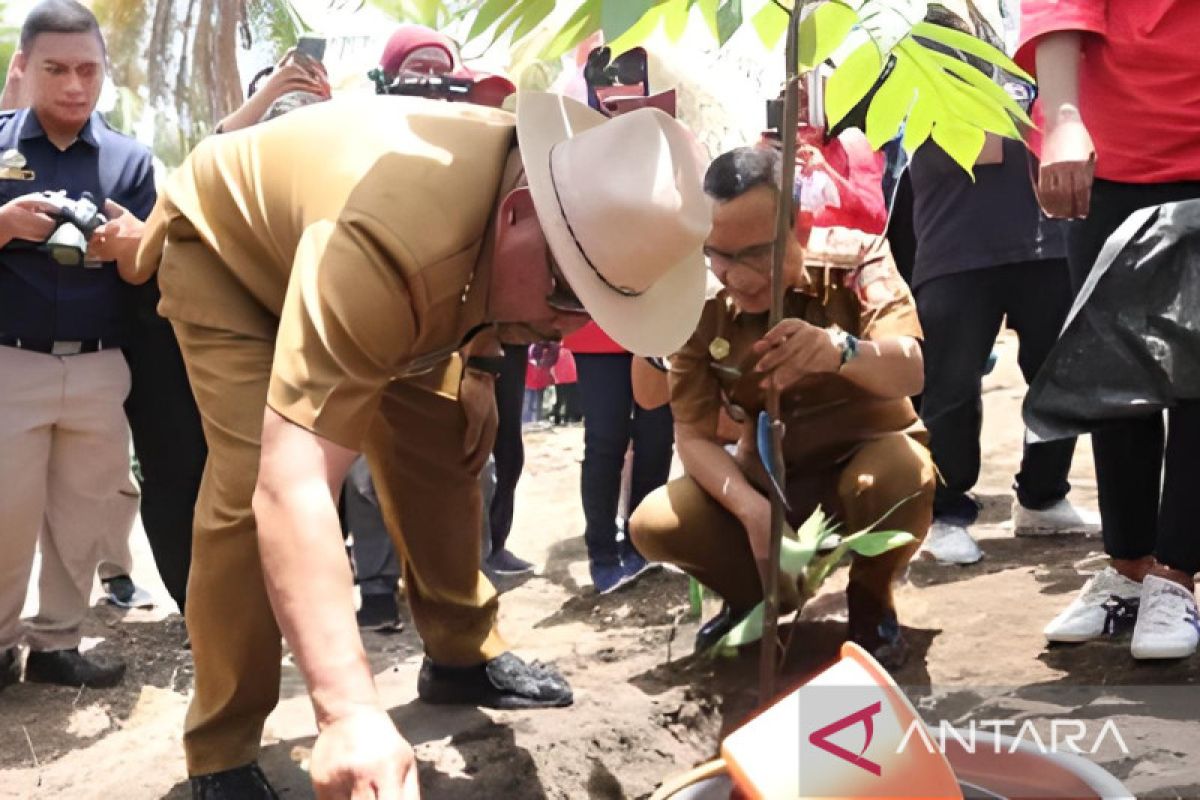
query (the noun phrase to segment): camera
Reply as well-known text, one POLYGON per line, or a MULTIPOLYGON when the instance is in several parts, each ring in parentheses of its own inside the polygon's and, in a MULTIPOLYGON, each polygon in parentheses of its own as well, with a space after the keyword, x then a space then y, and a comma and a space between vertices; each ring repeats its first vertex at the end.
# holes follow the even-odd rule
POLYGON ((100 266, 86 263, 85 258, 88 242, 95 230, 107 221, 97 206, 91 193, 84 192, 78 200, 71 200, 62 192, 44 192, 41 199, 55 208, 51 216, 58 223, 50 236, 38 249, 48 253, 57 263, 66 266, 100 266))
POLYGON ((450 101, 469 101, 474 84, 471 79, 442 74, 422 74, 402 72, 390 81, 382 69, 373 69, 368 74, 375 86, 376 94, 385 95, 411 96, 450 101))

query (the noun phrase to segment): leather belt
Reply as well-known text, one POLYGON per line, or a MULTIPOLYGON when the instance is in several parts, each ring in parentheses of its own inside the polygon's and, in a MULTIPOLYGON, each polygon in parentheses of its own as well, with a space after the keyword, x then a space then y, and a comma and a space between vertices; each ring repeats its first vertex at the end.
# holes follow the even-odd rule
POLYGON ((93 353, 109 348, 117 346, 116 342, 107 343, 102 339, 72 340, 54 340, 22 337, 0 334, 0 346, 4 346, 58 356, 66 356, 93 353))

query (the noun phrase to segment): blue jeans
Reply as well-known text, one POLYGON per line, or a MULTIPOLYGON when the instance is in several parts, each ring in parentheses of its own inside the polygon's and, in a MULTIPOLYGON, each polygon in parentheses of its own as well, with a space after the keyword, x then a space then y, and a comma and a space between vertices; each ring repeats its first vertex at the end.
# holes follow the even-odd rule
MULTIPOLYGON (((673 421, 669 405, 648 411, 637 406, 633 399, 630 354, 575 354, 584 421, 585 445, 581 474, 581 496, 586 523, 585 538, 590 561, 594 563, 612 563, 620 560, 621 552, 617 539, 617 518, 625 453, 631 441, 634 446, 629 509, 631 513, 650 492, 665 484, 669 476, 673 449, 673 421)), ((626 537, 624 548, 634 549, 626 537)))

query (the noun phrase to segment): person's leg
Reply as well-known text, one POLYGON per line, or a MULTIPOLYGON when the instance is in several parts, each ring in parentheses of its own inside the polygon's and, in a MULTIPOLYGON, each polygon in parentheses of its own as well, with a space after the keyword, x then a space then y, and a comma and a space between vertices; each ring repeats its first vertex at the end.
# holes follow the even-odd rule
POLYGON ((507 570, 529 571, 533 566, 513 555, 506 547, 512 527, 515 503, 515 492, 524 466, 524 451, 521 426, 521 406, 527 347, 506 345, 504 349, 504 363, 495 388, 498 417, 498 426, 493 452, 495 467, 494 491, 487 509, 490 540, 486 549, 488 556, 495 555, 496 566, 507 570))
POLYGON ((53 430, 43 532, 38 614, 27 622, 27 640, 32 651, 66 651, 78 646, 81 624, 87 610, 101 553, 118 536, 129 537, 129 517, 120 511, 128 506, 128 498, 120 493, 126 487, 129 465, 129 437, 122 406, 129 390, 129 371, 120 352, 113 350, 63 358, 64 373, 61 412, 53 430), (104 524, 119 526, 119 531, 104 530, 104 524))
POLYGON ((129 312, 132 319, 124 350, 132 376, 132 388, 125 406, 140 470, 142 521, 159 574, 181 613, 185 612, 194 512, 207 456, 203 429, 176 337, 169 323, 156 314, 157 289, 149 285, 134 290, 138 296, 129 312))
POLYGON ((400 568, 380 510, 378 499, 366 460, 360 456, 352 465, 345 482, 345 507, 346 525, 353 538, 352 553, 356 580, 364 597, 371 595, 394 596, 400 575, 400 568))
POLYGON ((1003 266, 938 277, 920 285, 916 293, 918 312, 925 338, 923 344, 925 379, 921 416, 930 433, 930 451, 944 482, 937 487, 935 513, 938 520, 961 526, 972 525, 977 514, 976 505, 967 495, 978 479, 981 459, 980 438, 982 422, 981 382, 983 369, 1000 328, 1003 314, 996 292, 997 275, 1003 266))
MULTIPOLYGON (((1092 441, 1100 511, 1105 548, 1116 570, 1129 579, 1140 581, 1151 566, 1158 533, 1157 528, 1165 434, 1162 414, 1155 414, 1142 418, 1110 422, 1092 434, 1092 441)), ((1081 287, 1107 239, 1131 213, 1141 208, 1172 201, 1200 197, 1200 184, 1138 185, 1119 184, 1097 180, 1094 186, 1089 216, 1072 224, 1069 229, 1068 262, 1074 291, 1081 287)))
POLYGON ((51 356, 0 346, 0 395, 0 506, 3 510, 3 524, 0 528, 0 657, 23 641, 23 631, 20 616, 25 601, 37 543, 45 512, 53 425, 59 412, 64 370, 60 360, 51 356))
POLYGON ((495 590, 480 571, 479 546, 482 506, 478 476, 467 471, 461 448, 466 421, 460 405, 454 397, 408 380, 391 383, 382 398, 378 415, 369 430, 364 449, 375 484, 384 520, 401 562, 408 605, 429 657, 439 665, 458 667, 478 665, 503 653, 507 647, 494 627, 498 601, 495 590))
MULTIPOLYGON (((641 408, 635 404, 632 426, 633 456, 629 504, 630 516, 651 492, 666 484, 669 478, 673 454, 674 435, 673 420, 669 404, 650 410, 641 408)), ((628 535, 624 545, 637 551, 628 535)), ((625 530, 629 531, 629 523, 626 519, 625 530)))
POLYGON ((1194 576, 1200 569, 1200 542, 1196 535, 1196 521, 1200 512, 1200 455, 1196 452, 1200 439, 1200 401, 1190 399, 1169 410, 1162 494, 1154 565, 1148 571, 1143 581, 1139 598, 1138 616, 1131 642, 1131 654, 1138 659, 1178 659, 1194 655, 1200 640, 1200 630, 1197 626, 1200 613, 1196 600, 1194 576))
MULTIPOLYGON (((1027 384, 1031 385, 1057 340, 1071 305, 1070 277, 1065 260, 1048 260, 1011 265, 1005 269, 1006 312, 1009 325, 1019 336, 1018 363, 1027 384)), ((1015 487, 1019 504, 1026 509, 1039 510, 1048 509, 1065 499, 1070 489, 1068 478, 1077 439, 1070 438, 1056 441, 1025 445, 1020 471, 1016 477, 1015 487)))
POLYGON ((607 572, 619 576, 620 568, 616 521, 620 499, 622 471, 630 437, 632 404, 631 356, 627 354, 575 354, 584 418, 584 456, 581 468, 581 496, 586 525, 584 536, 595 582, 599 570, 600 590, 610 589, 607 572))
POLYGON ((896 433, 864 444, 843 467, 837 480, 837 499, 836 516, 843 521, 849 534, 868 528, 881 531, 904 531, 916 538, 915 543, 872 557, 854 556, 847 591, 850 637, 885 661, 893 659, 893 666, 903 660, 903 647, 897 643, 899 638, 892 587, 924 539, 932 522, 936 477, 931 455, 924 445, 906 434, 896 433))
POLYGON ((1200 518, 1200 401, 1184 401, 1168 412, 1168 434, 1165 457, 1164 477, 1158 528, 1156 558, 1160 565, 1174 571, 1177 575, 1163 575, 1193 588, 1193 575, 1200 573, 1200 539, 1197 535, 1197 522, 1200 518))
POLYGON ((175 328, 203 424, 209 453, 196 506, 186 617, 195 665, 195 692, 185 720, 184 742, 189 776, 199 776, 247 765, 257 759, 263 723, 278 701, 282 641, 264 585, 252 504, 261 450, 261 431, 274 349, 273 342, 177 322, 175 328))
POLYGON ((676 565, 718 595, 739 614, 749 611, 763 599, 761 581, 745 530, 739 521, 690 478, 685 476, 671 482, 648 495, 630 518, 630 533, 634 545, 647 559, 676 565))
POLYGON ((111 535, 107 541, 101 544, 98 554, 100 559, 97 569, 97 575, 103 583, 115 578, 129 578, 133 570, 133 559, 130 547, 130 536, 137 520, 141 497, 140 491, 130 471, 119 492, 123 502, 113 504, 111 518, 104 521, 103 526, 111 535))

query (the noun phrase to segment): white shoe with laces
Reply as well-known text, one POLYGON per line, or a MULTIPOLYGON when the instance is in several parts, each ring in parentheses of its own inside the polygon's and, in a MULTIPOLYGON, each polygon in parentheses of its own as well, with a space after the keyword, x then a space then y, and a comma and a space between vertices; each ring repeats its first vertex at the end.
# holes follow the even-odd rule
POLYGON ((1109 565, 1093 575, 1084 585, 1072 602, 1044 628, 1044 634, 1048 642, 1074 643, 1087 641, 1099 637, 1104 633, 1109 614, 1108 604, 1113 601, 1129 603, 1140 598, 1143 585, 1124 576, 1109 565))
POLYGON ((1023 507, 1018 500, 1014 500, 1012 516, 1015 536, 1032 536, 1077 533, 1075 534, 1098 535, 1101 529, 1101 521, 1098 513, 1077 507, 1064 498, 1046 509, 1036 510, 1023 507))
POLYGON ((1172 581, 1151 575, 1143 581, 1138 617, 1134 630, 1131 648, 1132 657, 1141 660, 1186 658, 1194 653, 1200 640, 1200 613, 1194 593, 1172 581))
POLYGON ((920 556, 933 559, 944 565, 972 565, 982 559, 983 553, 965 526, 935 520, 932 525, 918 552, 920 556))

